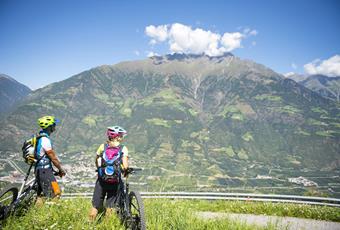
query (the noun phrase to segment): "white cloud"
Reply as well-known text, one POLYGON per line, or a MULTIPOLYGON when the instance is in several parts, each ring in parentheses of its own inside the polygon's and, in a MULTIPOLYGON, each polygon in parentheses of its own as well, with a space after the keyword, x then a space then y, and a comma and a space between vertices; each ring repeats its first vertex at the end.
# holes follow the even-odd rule
POLYGON ((134 52, 136 56, 140 56, 140 52, 137 50, 134 51, 134 52))
POLYGON ((166 40, 168 35, 168 26, 166 25, 162 25, 158 26, 150 25, 145 28, 145 34, 152 38, 151 43, 155 44, 158 40, 158 42, 162 42, 166 40))
POLYGON ((292 63, 291 66, 293 69, 297 69, 297 65, 294 63, 292 63))
POLYGON ((256 35, 258 31, 248 28, 244 29, 243 33, 237 32, 230 33, 226 32, 223 35, 199 28, 194 29, 189 26, 178 23, 176 23, 169 25, 161 25, 157 26, 151 25, 147 26, 145 30, 145 34, 151 38, 150 45, 154 45, 160 42, 167 42, 169 45, 169 49, 171 52, 186 53, 202 54, 203 53, 210 56, 220 56, 225 52, 229 52, 235 49, 242 47, 241 43, 244 38, 251 35, 256 35))
POLYGON ((339 76, 340 76, 340 55, 334 55, 334 56, 326 60, 323 60, 317 59, 312 62, 305 65, 304 64, 304 69, 306 73, 311 75, 314 74, 322 74, 330 77, 339 76))
POLYGON ((244 35, 238 32, 234 32, 236 33, 225 33, 222 38, 221 42, 222 44, 226 49, 229 52, 237 48, 243 47, 241 46, 241 42, 244 37, 244 35))
POLYGON ((149 43, 150 45, 154 45, 158 42, 154 39, 151 39, 149 43))
POLYGON ((169 37, 170 51, 174 52, 178 52, 199 54, 204 53, 211 56, 215 56, 222 55, 226 51, 223 47, 219 47, 220 35, 212 32, 203 30, 199 28, 194 30, 190 27, 179 23, 174 23, 169 31, 169 37))

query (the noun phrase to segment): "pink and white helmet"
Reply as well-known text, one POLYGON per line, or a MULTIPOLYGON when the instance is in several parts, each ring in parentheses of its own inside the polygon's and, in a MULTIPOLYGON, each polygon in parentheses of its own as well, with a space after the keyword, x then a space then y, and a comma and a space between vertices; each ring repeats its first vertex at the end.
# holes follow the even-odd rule
POLYGON ((108 138, 115 138, 121 136, 119 137, 123 137, 127 135, 127 131, 121 127, 119 126, 114 126, 110 127, 107 127, 107 134, 108 138))

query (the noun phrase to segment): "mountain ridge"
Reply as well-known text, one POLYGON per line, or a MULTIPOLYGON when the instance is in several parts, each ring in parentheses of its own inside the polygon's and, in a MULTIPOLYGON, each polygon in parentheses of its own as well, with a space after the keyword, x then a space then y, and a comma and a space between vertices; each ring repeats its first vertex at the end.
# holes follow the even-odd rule
POLYGON ((5 116, 13 110, 17 103, 18 103, 24 99, 31 91, 31 89, 23 84, 20 83, 13 78, 5 74, 0 74, 0 117, 4 117, 5 116))
POLYGON ((23 138, 28 136, 37 130, 36 119, 43 115, 54 115, 62 120, 55 134, 55 144, 57 151, 69 154, 84 152, 89 156, 88 160, 93 161, 91 155, 105 139, 105 130, 107 126, 119 124, 128 130, 127 145, 131 151, 132 162, 145 169, 144 179, 153 186, 162 186, 162 180, 158 180, 156 175, 166 179, 174 185, 222 185, 230 182, 228 178, 245 176, 252 177, 270 171, 270 167, 282 170, 281 175, 288 175, 289 170, 313 170, 322 169, 327 171, 338 170, 340 166, 339 154, 340 128, 339 105, 325 98, 289 79, 257 63, 242 60, 233 56, 227 56, 218 61, 203 57, 190 57, 163 61, 162 63, 154 63, 155 58, 101 66, 85 71, 65 80, 34 91, 26 101, 3 122, 1 122, 0 141, 3 150, 19 150, 23 138), (192 175, 190 180, 186 175, 192 175))
POLYGON ((339 103, 340 101, 340 76, 335 76, 330 77, 325 75, 320 74, 308 75, 295 74, 291 74, 285 77, 288 79, 291 79, 297 82, 307 88, 317 93, 323 97, 337 102, 339 103))

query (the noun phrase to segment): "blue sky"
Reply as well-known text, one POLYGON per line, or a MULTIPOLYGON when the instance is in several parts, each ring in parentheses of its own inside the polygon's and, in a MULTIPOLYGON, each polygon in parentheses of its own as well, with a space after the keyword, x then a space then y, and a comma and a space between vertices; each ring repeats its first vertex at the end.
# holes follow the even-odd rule
MULTIPOLYGON (((340 55, 340 1, 325 0, 313 1, 292 0, 282 1, 251 0, 247 1, 218 1, 214 0, 204 1, 124 1, 90 0, 54 1, 44 0, 38 1, 0 0, 0 72, 8 75, 33 89, 39 88, 51 83, 65 79, 88 69, 104 64, 113 64, 128 60, 145 59, 150 52, 162 55, 177 50, 170 47, 169 43, 178 46, 179 43, 174 32, 174 25, 180 25, 194 35, 199 30, 218 36, 218 48, 230 48, 233 54, 243 59, 249 59, 267 66, 280 73, 294 72, 304 73, 306 69, 305 65, 309 63, 309 71, 319 73, 331 73, 326 69, 332 66, 338 71, 340 55), (153 36, 146 32, 146 27, 153 25, 156 32, 162 27, 167 29, 167 39, 160 41, 157 33, 153 36), (232 46, 223 46, 222 37, 226 35, 239 35, 239 44, 232 46), (154 45, 150 40, 155 40, 154 45)), ((185 52, 194 52, 197 47, 183 47, 183 42, 180 48, 185 52)))

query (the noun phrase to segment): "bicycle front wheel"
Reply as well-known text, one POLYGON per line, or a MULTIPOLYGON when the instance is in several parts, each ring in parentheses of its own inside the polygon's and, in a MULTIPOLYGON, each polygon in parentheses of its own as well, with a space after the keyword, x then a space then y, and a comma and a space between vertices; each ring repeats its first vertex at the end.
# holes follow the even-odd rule
POLYGON ((129 194, 129 209, 131 218, 131 229, 136 230, 145 230, 146 228, 146 224, 144 210, 144 206, 140 193, 136 191, 131 191, 129 194))
POLYGON ((15 215, 16 215, 20 216, 25 214, 30 207, 31 206, 36 202, 37 194, 37 192, 34 186, 28 186, 30 187, 24 188, 24 189, 20 197, 19 196, 19 201, 16 205, 15 215))
POLYGON ((10 212, 10 210, 9 209, 11 204, 17 199, 18 193, 18 188, 14 186, 10 186, 1 191, 0 194, 0 220, 7 218, 10 212))

